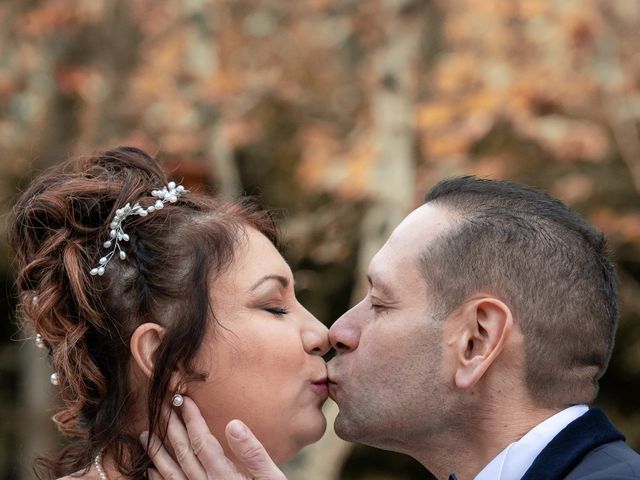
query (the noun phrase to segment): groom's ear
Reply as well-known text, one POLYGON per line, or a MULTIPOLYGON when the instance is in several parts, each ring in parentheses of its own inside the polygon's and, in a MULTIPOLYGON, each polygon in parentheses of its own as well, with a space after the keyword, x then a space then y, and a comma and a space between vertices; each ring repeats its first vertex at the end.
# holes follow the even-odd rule
POLYGON ((165 328, 158 324, 149 322, 140 325, 136 328, 131 337, 130 344, 130 348, 132 356, 136 364, 146 377, 150 378, 153 372, 155 364, 155 354, 161 343, 165 332, 165 328))
POLYGON ((452 342, 454 349, 456 364, 454 380, 456 387, 463 389, 470 389, 478 382, 502 352, 513 328, 513 316, 509 307, 503 302, 493 297, 474 298, 464 304, 458 311, 456 322, 457 327, 455 337, 452 342))

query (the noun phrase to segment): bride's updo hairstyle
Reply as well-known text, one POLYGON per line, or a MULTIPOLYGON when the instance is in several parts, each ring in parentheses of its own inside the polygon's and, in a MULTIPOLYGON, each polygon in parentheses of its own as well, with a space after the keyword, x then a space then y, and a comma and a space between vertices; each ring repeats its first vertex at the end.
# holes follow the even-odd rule
POLYGON ((73 159, 46 172, 35 180, 21 196, 14 208, 10 231, 12 245, 18 260, 19 309, 26 331, 40 334, 57 379, 62 408, 53 418, 62 434, 75 438, 57 459, 38 459, 35 470, 39 478, 60 477, 88 467, 96 455, 103 450, 113 457, 122 474, 141 479, 150 463, 132 428, 132 405, 146 405, 148 428, 162 435, 166 428, 161 406, 170 402, 172 377, 177 374, 183 382, 205 378, 206 374, 196 371, 193 361, 208 328, 215 328, 215 306, 210 303, 210 286, 217 276, 231 265, 238 243, 247 227, 255 228, 276 244, 276 230, 269 216, 246 202, 229 202, 186 191, 177 200, 145 216, 132 215, 125 220, 124 228, 131 239, 121 245, 127 256, 123 261, 117 255, 107 264, 103 276, 89 273, 105 253, 104 244, 116 211, 128 203, 146 208, 156 201, 149 192, 167 185, 168 181, 158 163, 143 151, 129 147, 121 147, 92 156, 73 159), (154 371, 145 390, 131 384, 131 357, 129 341, 136 326, 153 321, 166 329, 156 354, 154 371), (142 391, 148 392, 147 398, 138 398, 142 391))

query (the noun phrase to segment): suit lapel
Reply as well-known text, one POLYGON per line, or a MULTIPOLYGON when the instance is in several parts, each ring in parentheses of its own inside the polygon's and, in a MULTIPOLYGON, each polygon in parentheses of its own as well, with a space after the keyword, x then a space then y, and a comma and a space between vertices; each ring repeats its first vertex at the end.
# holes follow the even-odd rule
POLYGON ((585 455, 601 445, 620 440, 626 439, 611 423, 603 412, 597 408, 592 408, 586 413, 572 422, 559 433, 542 451, 534 461, 521 480, 534 480, 543 478, 547 480, 561 480, 580 462, 585 455))

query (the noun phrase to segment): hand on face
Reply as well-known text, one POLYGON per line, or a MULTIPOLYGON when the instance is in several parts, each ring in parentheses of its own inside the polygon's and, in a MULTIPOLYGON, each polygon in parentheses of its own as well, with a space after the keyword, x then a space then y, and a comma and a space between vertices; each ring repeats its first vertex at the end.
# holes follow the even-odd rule
POLYGON ((185 397, 181 410, 182 421, 174 411, 167 411, 169 418, 167 437, 175 453, 176 459, 171 456, 158 437, 154 435, 148 440, 148 432, 144 432, 139 439, 145 449, 149 440, 149 454, 156 468, 148 470, 148 475, 151 480, 166 479, 205 480, 212 479, 245 480, 253 479, 272 480, 287 480, 284 475, 273 462, 262 445, 248 428, 238 420, 230 421, 225 430, 226 441, 241 469, 226 456, 219 442, 211 433, 196 404, 189 398, 185 397))

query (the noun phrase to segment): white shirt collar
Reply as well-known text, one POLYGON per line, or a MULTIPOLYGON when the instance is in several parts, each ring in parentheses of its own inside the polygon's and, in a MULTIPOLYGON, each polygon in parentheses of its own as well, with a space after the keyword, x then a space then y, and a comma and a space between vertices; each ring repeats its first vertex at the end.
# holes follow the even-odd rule
POLYGON ((576 405, 563 410, 544 421, 532 429, 519 440, 509 445, 499 454, 476 476, 474 480, 520 480, 532 464, 535 459, 554 437, 570 423, 587 412, 589 408, 585 405, 576 405))

